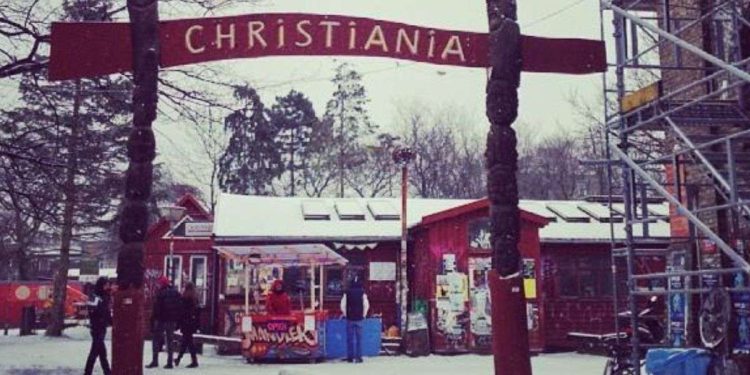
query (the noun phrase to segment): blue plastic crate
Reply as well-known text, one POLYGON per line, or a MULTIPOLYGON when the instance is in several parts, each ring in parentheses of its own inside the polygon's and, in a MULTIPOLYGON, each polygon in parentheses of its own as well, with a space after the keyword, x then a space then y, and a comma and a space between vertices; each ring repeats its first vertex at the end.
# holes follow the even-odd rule
POLYGON ((646 358, 646 370, 648 374, 659 375, 706 375, 711 361, 711 356, 708 352, 698 349, 652 349, 648 351, 646 358))

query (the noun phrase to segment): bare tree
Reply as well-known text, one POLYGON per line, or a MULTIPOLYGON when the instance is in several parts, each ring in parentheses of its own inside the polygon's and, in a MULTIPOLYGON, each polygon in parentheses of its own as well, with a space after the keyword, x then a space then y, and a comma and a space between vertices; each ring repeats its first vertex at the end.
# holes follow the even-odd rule
POLYGON ((357 156, 361 159, 357 162, 359 168, 346 176, 347 185, 361 197, 393 196, 394 186, 398 186, 398 182, 394 181, 398 174, 399 169, 392 159, 392 153, 396 149, 399 138, 387 133, 378 134, 378 143, 372 147, 367 147, 357 156))
POLYGON ((486 173, 484 173, 484 164, 481 141, 479 135, 465 129, 472 129, 471 123, 458 109, 450 108, 436 114, 417 104, 404 110, 402 114, 403 129, 401 136, 404 141, 417 155, 410 167, 409 183, 418 196, 429 198, 478 198, 486 195, 486 173))

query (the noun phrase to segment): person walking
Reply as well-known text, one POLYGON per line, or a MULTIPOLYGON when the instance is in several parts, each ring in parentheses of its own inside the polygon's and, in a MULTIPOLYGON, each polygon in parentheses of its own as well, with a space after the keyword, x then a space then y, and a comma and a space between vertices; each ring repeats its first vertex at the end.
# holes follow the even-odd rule
POLYGON ((357 363, 362 363, 362 336, 363 320, 367 315, 369 308, 369 301, 358 276, 355 276, 348 289, 344 294, 340 303, 341 312, 347 320, 347 358, 348 362, 357 363))
POLYGON ((196 289, 192 282, 188 282, 185 286, 182 296, 182 318, 179 325, 182 336, 181 348, 175 362, 175 366, 178 366, 184 354, 188 349, 191 356, 191 362, 186 368, 196 368, 198 365, 196 350, 193 340, 193 334, 197 331, 199 323, 199 307, 196 289))
POLYGON ((94 365, 98 357, 104 374, 109 375, 111 371, 107 356, 107 350, 104 341, 107 331, 107 327, 111 325, 112 319, 110 309, 109 286, 109 282, 105 277, 100 277, 95 284, 93 295, 87 304, 89 309, 90 333, 92 337, 92 342, 89 354, 86 362, 84 375, 92 375, 94 365))
POLYGON ((160 288, 155 298, 151 320, 152 336, 152 362, 145 367, 150 368, 158 367, 158 354, 163 344, 168 354, 167 363, 163 368, 168 369, 173 368, 173 354, 172 347, 173 337, 177 324, 181 317, 182 306, 180 294, 166 277, 162 276, 157 282, 160 288))

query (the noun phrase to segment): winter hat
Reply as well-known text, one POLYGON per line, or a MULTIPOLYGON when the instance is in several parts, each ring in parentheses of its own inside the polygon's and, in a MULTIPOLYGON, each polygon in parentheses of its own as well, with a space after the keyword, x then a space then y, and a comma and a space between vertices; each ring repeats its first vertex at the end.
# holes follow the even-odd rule
POLYGON ((169 279, 164 276, 162 276, 158 278, 157 283, 160 287, 165 287, 170 285, 170 283, 169 279))

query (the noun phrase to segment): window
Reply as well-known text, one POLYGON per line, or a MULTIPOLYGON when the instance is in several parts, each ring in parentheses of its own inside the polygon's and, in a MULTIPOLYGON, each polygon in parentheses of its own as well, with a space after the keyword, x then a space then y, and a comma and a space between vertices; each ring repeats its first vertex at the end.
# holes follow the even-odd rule
POLYGON ((207 256, 190 256, 190 280, 195 285, 201 305, 205 305, 207 298, 207 256))
POLYGON ((242 263, 234 260, 230 260, 225 262, 226 271, 225 286, 224 294, 231 295, 242 294, 244 286, 244 267, 242 263))
POLYGON ((182 285, 182 256, 176 255, 171 256, 167 255, 165 257, 163 274, 168 278, 173 281, 173 283, 179 290, 182 285))
MULTIPOLYGON (((608 254, 591 256, 579 256, 559 259, 558 266, 558 294, 563 297, 574 297, 589 298, 610 297, 612 292, 611 260, 608 254)), ((623 274, 620 274, 617 279, 622 278, 623 274)))
MULTIPOLYGON (((354 266, 342 267, 330 266, 325 268, 323 284, 324 286, 324 298, 337 300, 342 296, 349 280, 353 279, 355 274, 359 275, 364 282, 365 271, 364 267, 354 266)), ((307 303, 309 299, 310 287, 310 277, 309 268, 305 267, 289 267, 284 270, 283 278, 285 287, 290 296, 297 297, 301 295, 307 297, 304 301, 307 303)), ((316 270, 315 275, 315 282, 318 283, 319 274, 316 270)))

